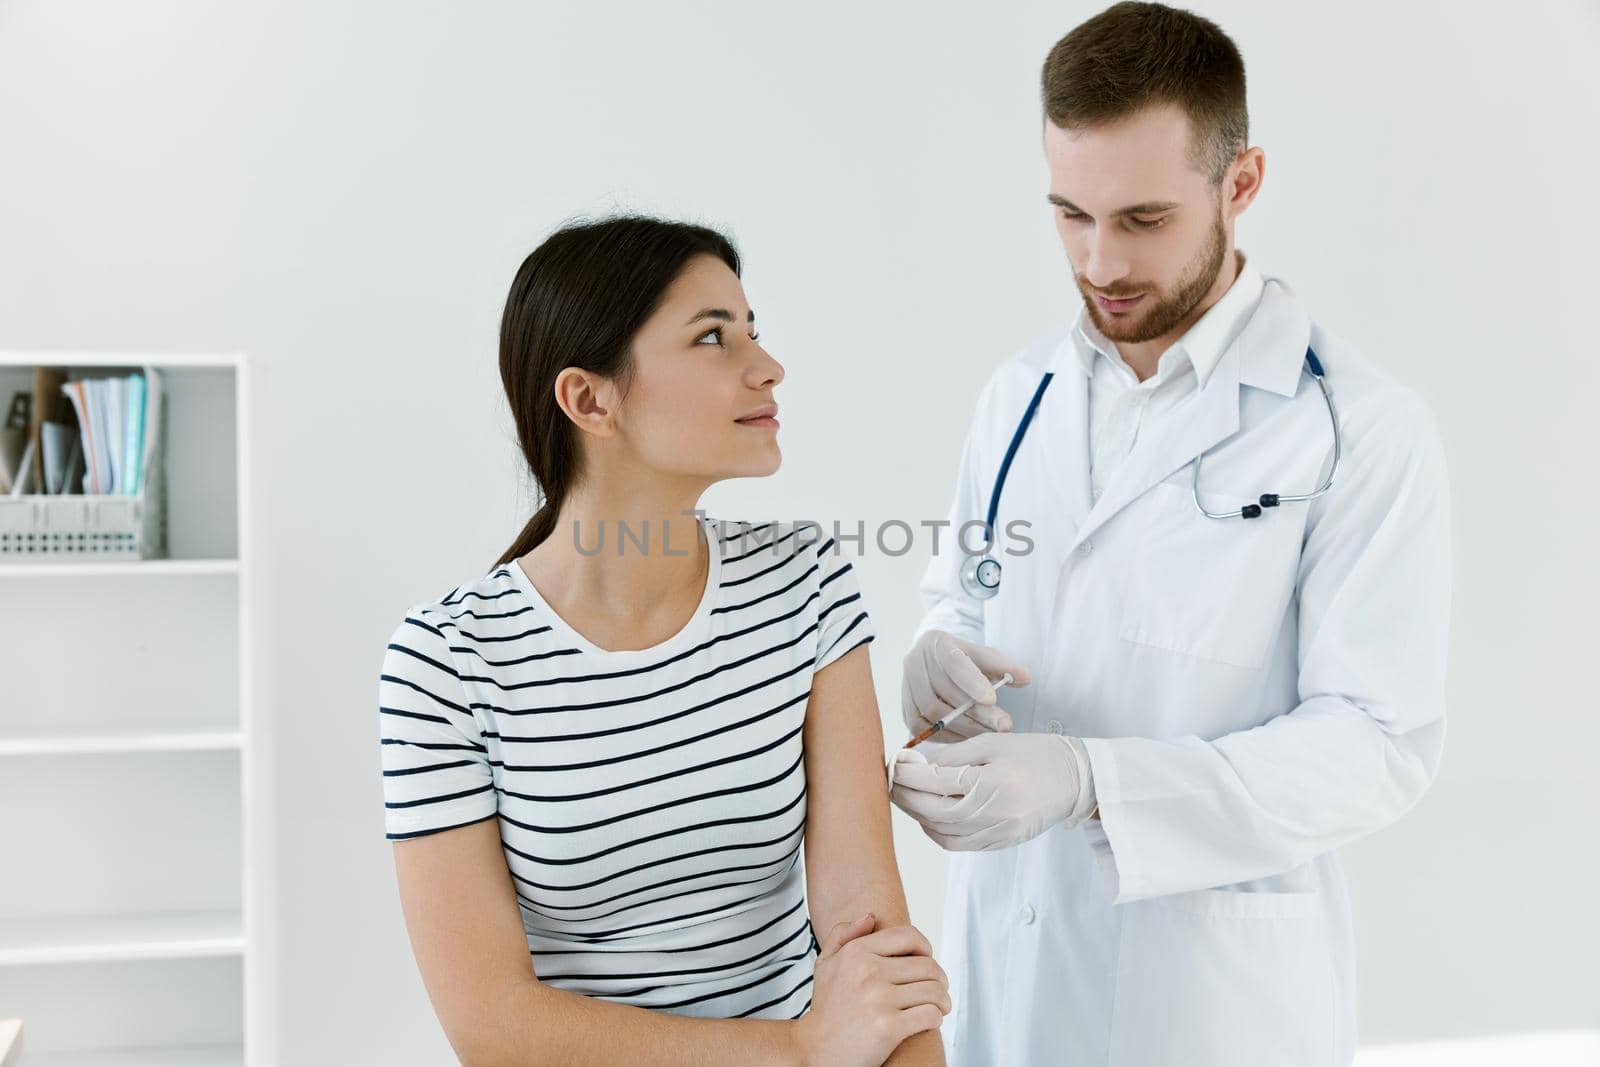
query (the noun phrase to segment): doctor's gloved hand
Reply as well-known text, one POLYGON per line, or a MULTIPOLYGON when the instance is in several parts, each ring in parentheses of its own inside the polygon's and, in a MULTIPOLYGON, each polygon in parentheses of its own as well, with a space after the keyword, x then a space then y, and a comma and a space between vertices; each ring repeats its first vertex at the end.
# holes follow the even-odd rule
POLYGON ((955 852, 1008 848, 1034 838, 1056 823, 1072 829, 1096 809, 1093 779, 1086 750, 1079 739, 1048 733, 985 733, 940 749, 927 763, 907 762, 897 768, 890 800, 920 824, 925 833, 942 847, 955 852))
POLYGON ((945 743, 991 731, 1010 731, 1011 717, 997 705, 993 680, 1010 671, 1014 686, 1027 685, 1031 678, 1027 669, 991 647, 975 644, 940 630, 928 630, 914 644, 903 660, 902 719, 913 737, 946 716, 958 706, 975 698, 978 703, 930 740, 945 743))

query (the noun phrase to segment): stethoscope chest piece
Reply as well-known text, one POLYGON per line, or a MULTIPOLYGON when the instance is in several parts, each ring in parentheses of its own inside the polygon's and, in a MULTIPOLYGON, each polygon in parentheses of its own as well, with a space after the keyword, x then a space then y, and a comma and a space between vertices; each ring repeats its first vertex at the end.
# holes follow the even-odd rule
POLYGON ((965 591, 971 596, 977 599, 988 599, 997 595, 1000 586, 1002 569, 1000 562, 988 554, 982 555, 969 555, 963 562, 960 575, 960 581, 965 591))

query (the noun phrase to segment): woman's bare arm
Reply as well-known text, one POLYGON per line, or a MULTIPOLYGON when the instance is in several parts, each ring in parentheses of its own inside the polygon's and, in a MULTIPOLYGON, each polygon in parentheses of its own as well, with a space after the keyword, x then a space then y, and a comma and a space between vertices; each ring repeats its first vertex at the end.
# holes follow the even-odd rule
MULTIPOLYGON (((881 728, 866 645, 860 645, 814 674, 803 731, 807 794, 805 853, 809 907, 814 930, 825 931, 870 911, 877 916, 877 929, 910 925, 903 887, 894 854, 881 728)), ((938 1029, 920 1031, 901 1043, 886 1064, 945 1064, 938 1029)))
POLYGON ((399 889, 409 936, 429 997, 456 1055, 466 1067, 528 1066, 538 1064, 800 1064, 794 1021, 692 1018, 601 1000, 554 988, 537 980, 494 818, 459 828, 393 843, 399 889))

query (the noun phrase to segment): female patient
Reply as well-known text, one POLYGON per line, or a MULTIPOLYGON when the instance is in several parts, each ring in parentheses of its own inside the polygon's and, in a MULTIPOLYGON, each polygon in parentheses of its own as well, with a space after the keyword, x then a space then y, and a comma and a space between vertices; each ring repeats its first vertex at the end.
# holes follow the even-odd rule
POLYGON ((880 729, 866 646, 874 635, 849 563, 807 523, 722 523, 696 511, 704 490, 721 479, 772 474, 780 463, 773 391, 784 371, 759 343, 731 243, 707 228, 632 215, 562 228, 529 255, 514 278, 501 325, 500 370, 523 450, 546 500, 489 573, 408 611, 387 645, 379 687, 386 814, 408 931, 432 1004, 463 1063, 862 1064, 944 1063, 937 1030, 949 1006, 946 977, 908 918, 892 848, 880 729))

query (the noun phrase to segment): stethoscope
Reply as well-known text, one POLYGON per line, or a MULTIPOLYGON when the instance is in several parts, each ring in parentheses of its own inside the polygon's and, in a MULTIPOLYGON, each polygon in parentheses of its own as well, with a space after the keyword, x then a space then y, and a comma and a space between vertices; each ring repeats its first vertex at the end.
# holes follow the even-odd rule
MULTIPOLYGON (((983 533, 984 540, 982 554, 969 554, 961 567, 960 578, 964 590, 976 599, 989 599, 998 594, 1002 570, 1000 562, 991 555, 994 525, 1000 498, 1010 465, 1043 396, 1053 377, 1053 372, 1046 372, 1036 389, 1015 431, 999 468, 989 502, 983 533)), ((1331 488, 1340 461, 1341 441, 1338 414, 1323 368, 1313 349, 1308 345, 1305 357, 1305 366, 1321 389, 1332 426, 1334 446, 1330 469, 1320 485, 1309 493, 1295 494, 1262 493, 1257 501, 1229 511, 1211 512, 1201 504, 1198 489, 1203 451, 1194 461, 1192 492, 1195 505, 1202 515, 1210 519, 1257 518, 1267 509, 1290 503, 1309 501, 1321 496, 1331 488)))

